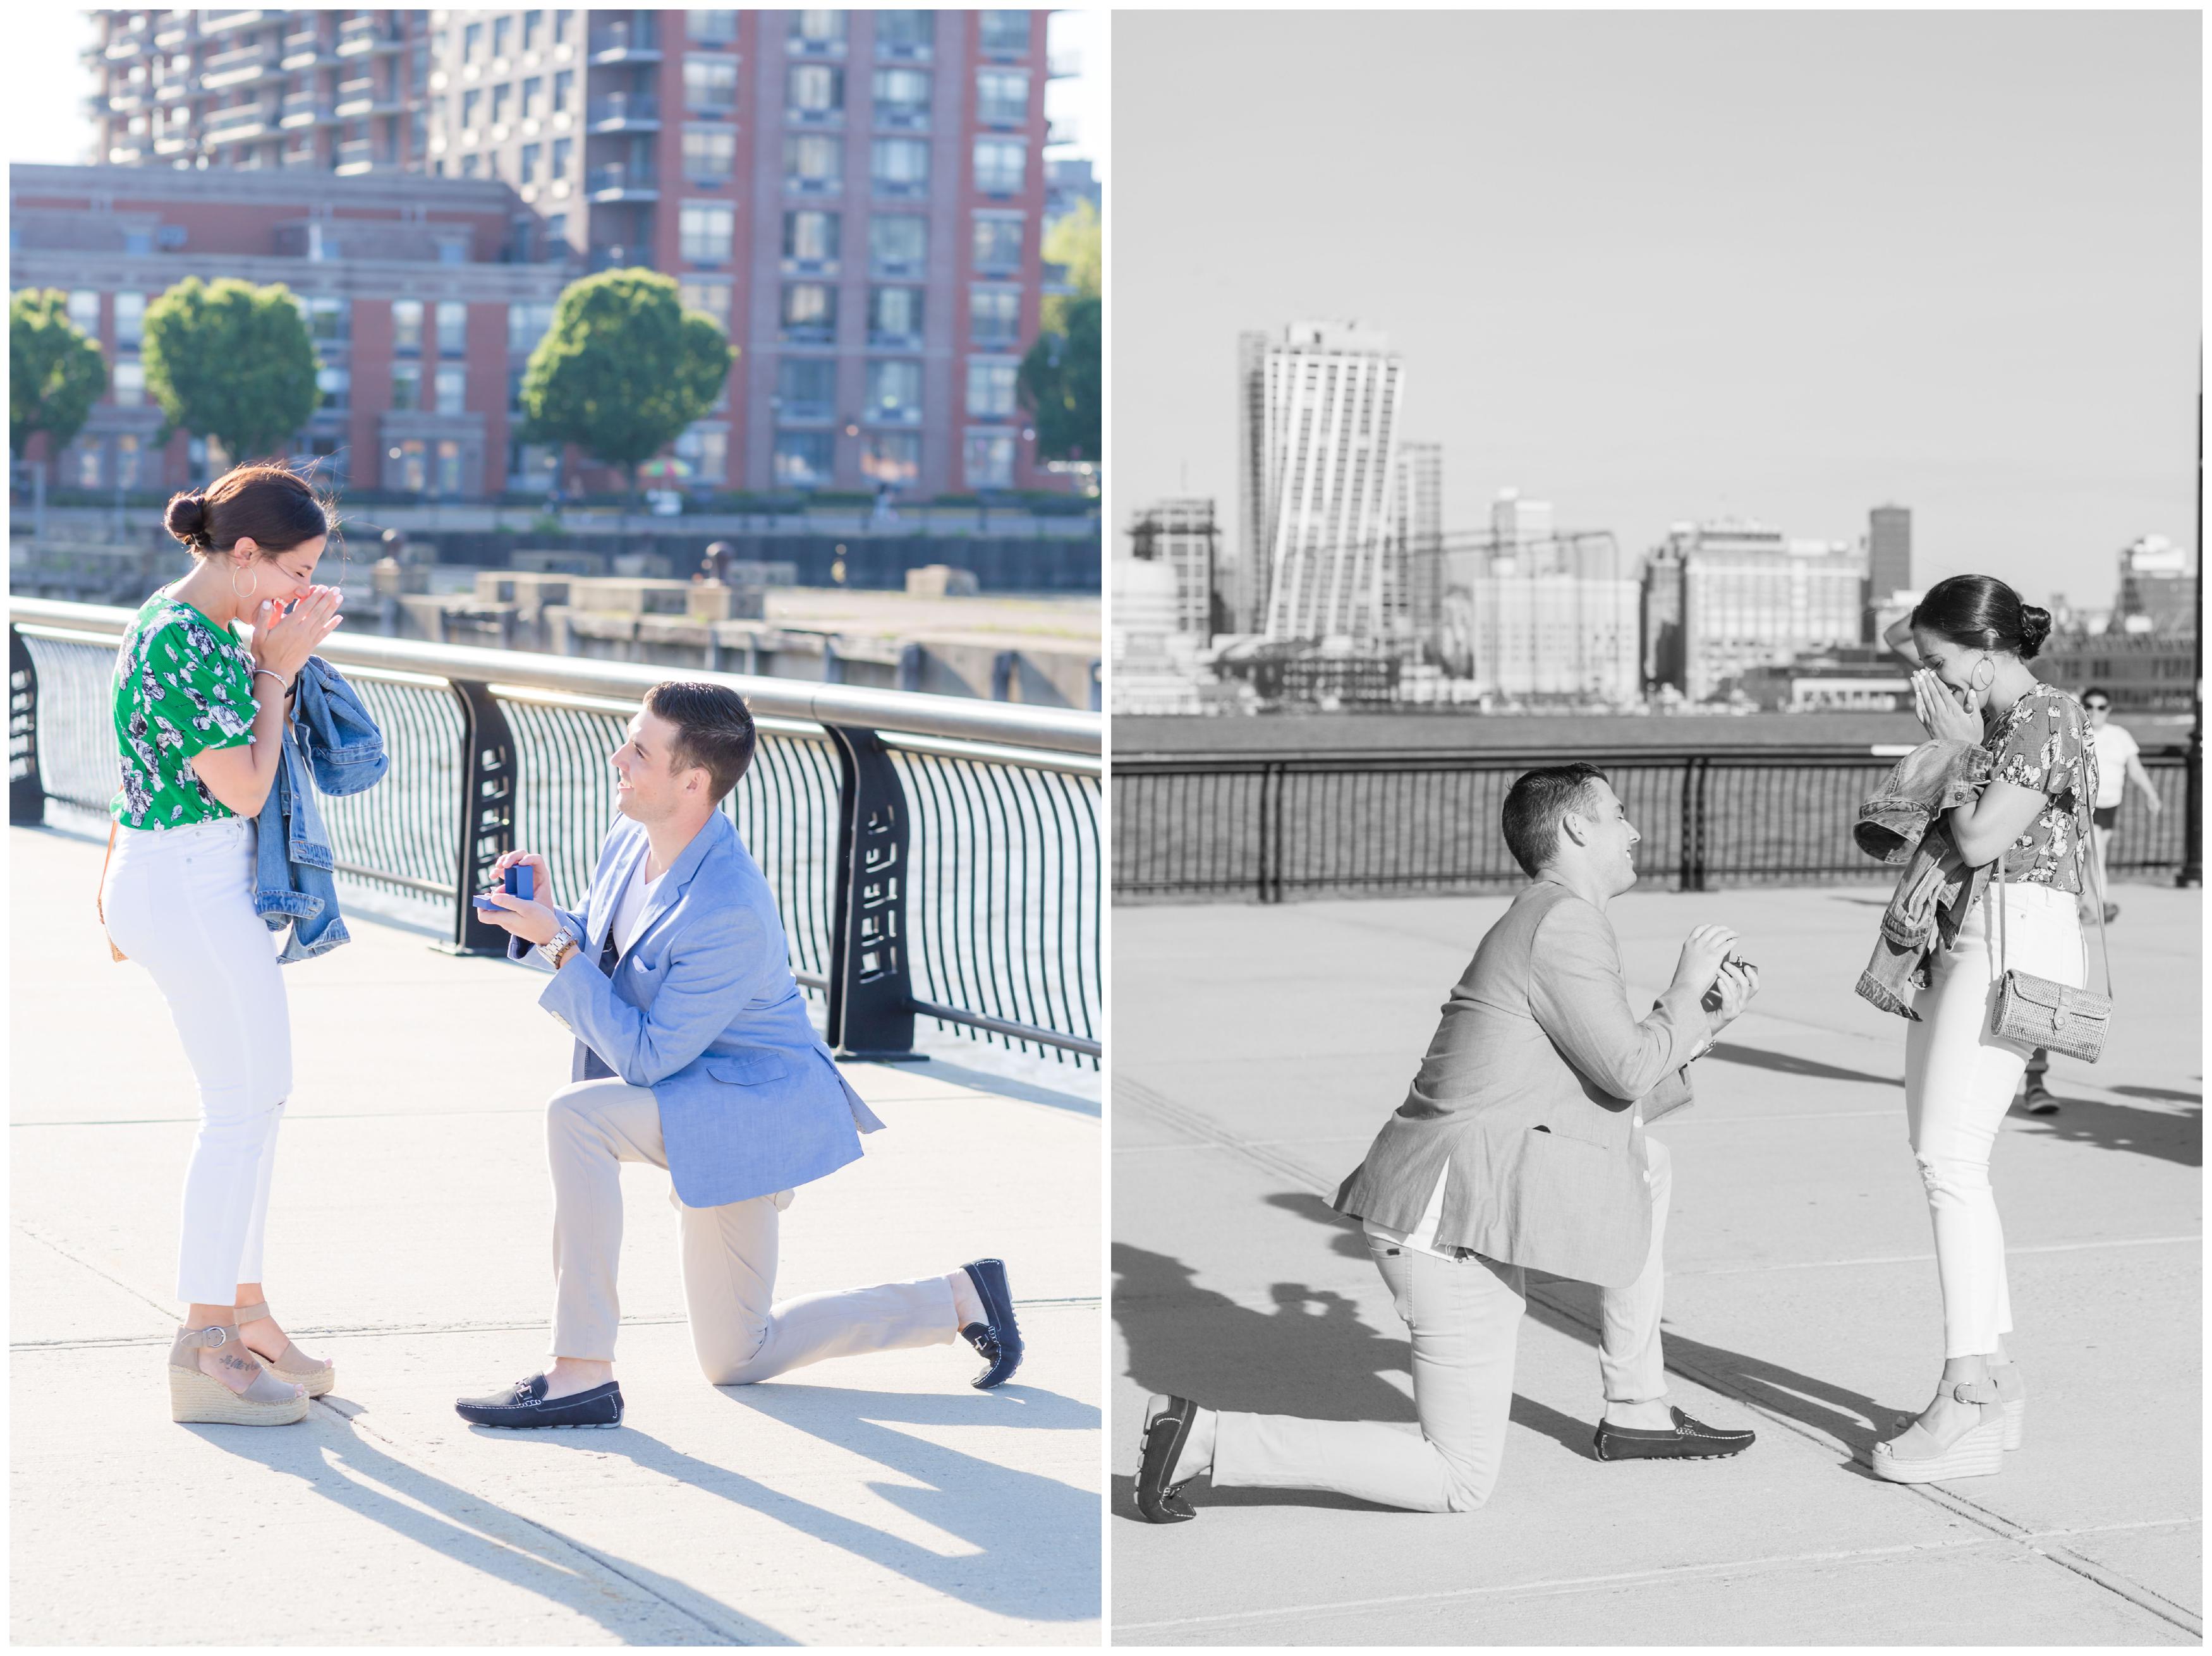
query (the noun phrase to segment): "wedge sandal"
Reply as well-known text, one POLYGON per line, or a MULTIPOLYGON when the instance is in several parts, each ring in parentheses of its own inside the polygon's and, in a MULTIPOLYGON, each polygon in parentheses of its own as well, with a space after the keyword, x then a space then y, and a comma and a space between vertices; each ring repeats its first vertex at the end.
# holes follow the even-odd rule
POLYGON ((1905 1483, 1937 1483, 1996 1474, 2002 1471, 2004 1449, 2005 1416, 1995 1380, 1955 1382, 1949 1389, 1956 1400, 1978 1405, 1974 1422, 1948 1441, 1940 1441, 1916 1419, 1895 1437, 1875 1444, 1870 1457, 1870 1468, 1876 1477, 1905 1483))
MULTIPOLYGON (((334 1362, 311 1361, 287 1336, 283 1350, 274 1357, 256 1352, 266 1368, 282 1380, 305 1386, 309 1398, 321 1397, 331 1390, 335 1382, 334 1362)), ((241 1330, 246 1323, 270 1316, 265 1302, 236 1307, 237 1322, 241 1330)))
POLYGON ((305 1418, 310 1404, 302 1387, 272 1376, 258 1357, 237 1338, 234 1328, 212 1325, 196 1330, 179 1327, 169 1356, 168 1375, 173 1420, 177 1422, 274 1426, 295 1423, 305 1418), (255 1371, 252 1383, 241 1392, 235 1392, 199 1367, 197 1354, 201 1349, 221 1349, 234 1348, 255 1371))

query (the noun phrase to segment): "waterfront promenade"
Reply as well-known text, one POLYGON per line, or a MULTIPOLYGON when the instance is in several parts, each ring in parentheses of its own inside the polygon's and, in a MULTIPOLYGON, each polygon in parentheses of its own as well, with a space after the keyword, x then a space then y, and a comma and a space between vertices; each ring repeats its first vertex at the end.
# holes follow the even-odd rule
POLYGON ((1589 1443, 1601 1406, 1595 1356, 1595 1290, 1556 1282, 1535 1288, 1521 1334, 1512 1428, 1497 1490, 1485 1510, 1455 1517, 1389 1513, 1334 1496, 1193 1488, 1197 1522, 1154 1528, 1134 1517, 1130 1493, 1145 1393, 1178 1391, 1227 1408, 1413 1423, 1407 1338, 1356 1233, 1326 1205, 1416 1070, 1448 989, 1505 897, 1116 908, 1115 918, 1114 1337, 1109 1398, 1116 1643, 2092 1645, 2202 1642, 2201 893, 2122 883, 2112 939, 2119 1009, 2112 1047, 2097 1066, 2056 1059, 2057 1117, 2008 1117, 1993 1170, 2007 1229, 2018 1355, 2033 1398, 2026 1443, 1999 1477, 1916 1489, 1875 1482, 1863 1465, 1869 1444, 1932 1394, 1942 1350, 1929 1220, 1902 1120, 1903 1025, 1852 996, 1885 893, 1863 885, 1628 895, 1611 909, 1639 1004, 1664 984, 1689 925, 1710 919, 1739 927, 1764 992, 1694 1071, 1698 1103, 1656 1128, 1675 1158, 1665 1331, 1674 1401, 1704 1419, 1759 1433, 1743 1457, 1711 1463, 1599 1463, 1589 1443))
POLYGON ((102 845, 68 833, 11 829, 12 1434, 11 1636, 16 1643, 578 1644, 581 1643, 1094 1644, 1099 1640, 1099 1111, 1095 1073, 1004 1063, 949 1040, 926 1064, 848 1066, 847 1075, 888 1125, 859 1163, 800 1192, 782 1227, 783 1295, 945 1270, 982 1253, 1007 1259, 1030 1351, 1015 1381, 986 1394, 966 1384, 980 1362, 965 1344, 836 1361, 752 1387, 708 1387, 690 1351, 665 1174, 628 1167, 619 1368, 629 1416, 614 1432, 505 1433, 467 1428, 450 1405, 544 1366, 550 1225, 541 1101, 568 1078, 569 1036, 534 1004, 540 980, 526 968, 437 953, 423 933, 351 914, 352 944, 288 970, 297 1083, 283 1135, 269 1228, 271 1301, 307 1350, 336 1358, 339 1383, 300 1426, 264 1429, 171 1424, 161 1362, 172 1331, 177 1195, 194 1126, 192 1082, 163 1004, 143 970, 110 963, 93 912, 102 845))

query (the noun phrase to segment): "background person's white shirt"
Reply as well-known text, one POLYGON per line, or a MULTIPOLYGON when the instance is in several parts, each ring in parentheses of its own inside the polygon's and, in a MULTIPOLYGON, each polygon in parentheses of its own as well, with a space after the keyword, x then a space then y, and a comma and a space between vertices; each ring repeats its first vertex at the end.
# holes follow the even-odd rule
POLYGON ((2129 731, 2112 720, 2109 714, 2104 725, 2093 732, 2092 739, 2098 755, 2099 786, 2094 804, 2099 809, 2111 809, 2122 804, 2124 796, 2127 763, 2140 753, 2140 745, 2129 731))

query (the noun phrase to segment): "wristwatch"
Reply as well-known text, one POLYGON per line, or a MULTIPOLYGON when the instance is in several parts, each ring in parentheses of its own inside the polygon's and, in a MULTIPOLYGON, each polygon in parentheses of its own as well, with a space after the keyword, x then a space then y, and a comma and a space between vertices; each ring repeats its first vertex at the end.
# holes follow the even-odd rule
POLYGON ((568 954, 575 950, 580 940, 563 924, 547 942, 540 946, 540 951, 557 972, 564 963, 568 954))

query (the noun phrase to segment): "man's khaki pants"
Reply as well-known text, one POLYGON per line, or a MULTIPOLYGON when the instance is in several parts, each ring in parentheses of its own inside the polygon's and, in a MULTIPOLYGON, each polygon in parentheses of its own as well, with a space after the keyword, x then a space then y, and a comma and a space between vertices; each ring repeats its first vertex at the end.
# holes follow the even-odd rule
MULTIPOLYGON (((1517 1333, 1526 1297, 1524 1271, 1474 1255, 1455 1262, 1407 1250, 1370 1234, 1365 1240, 1412 1338, 1411 1365, 1419 1432, 1384 1422, 1326 1421, 1220 1411, 1212 1473, 1213 1485, 1328 1490, 1410 1511, 1466 1513, 1483 1507, 1495 1485, 1509 1425, 1517 1333)), ((1667 1391, 1661 1337, 1664 1235, 1671 1195, 1671 1161, 1662 1143, 1647 1139, 1653 1206, 1650 1244, 1644 1270, 1633 1284, 1602 1290, 1600 1370, 1608 1403, 1663 1400, 1667 1391)))
MULTIPOLYGON (((952 1343, 957 1334, 951 1287, 941 1276, 774 1301, 780 1213, 793 1198, 788 1191, 711 1208, 679 1208, 681 1270, 695 1350, 707 1378, 715 1386, 750 1383, 825 1359, 854 1353, 952 1343)), ((553 1356, 611 1362, 619 1319, 617 1278, 623 1227, 620 1162, 667 1165, 657 1101, 652 1091, 611 1078, 574 1083, 552 1095, 547 1112, 548 1149, 556 1202, 553 1247, 556 1299, 551 1347, 553 1356)))

